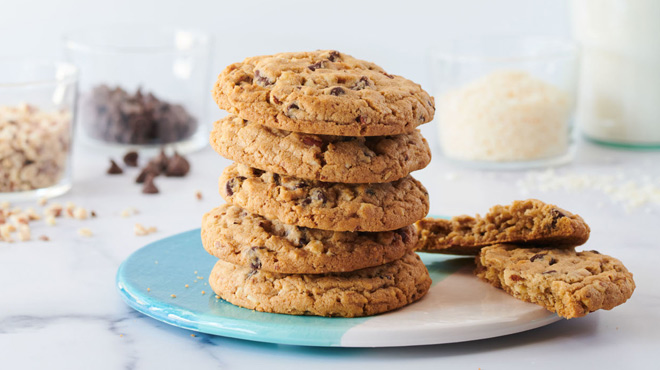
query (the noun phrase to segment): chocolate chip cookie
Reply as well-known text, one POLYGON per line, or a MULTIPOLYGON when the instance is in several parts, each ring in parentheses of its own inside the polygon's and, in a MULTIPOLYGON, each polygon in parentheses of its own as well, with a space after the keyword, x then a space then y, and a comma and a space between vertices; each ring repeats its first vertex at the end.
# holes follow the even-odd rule
POLYGON ((228 202, 270 219, 275 219, 287 224, 333 231, 368 231, 373 232, 393 230, 409 225, 428 214, 429 202, 427 190, 416 180, 409 176, 391 183, 369 184, 356 184, 328 183, 285 176, 235 163, 224 169, 219 182, 221 196, 228 202))
POLYGON ((426 167, 431 159, 431 150, 418 129, 406 134, 391 136, 359 137, 336 136, 304 134, 275 129, 246 121, 238 117, 231 115, 215 123, 210 139, 211 146, 222 156, 250 166, 277 173, 308 179, 330 182, 357 183, 377 183, 394 181, 406 176, 411 172, 426 167))
POLYGON ((514 245, 495 245, 483 248, 476 259, 477 267, 475 272, 477 276, 519 299, 540 305, 566 318, 580 317, 599 309, 609 310, 623 303, 630 298, 635 288, 632 275, 619 260, 594 251, 576 252, 571 248, 561 249, 521 248, 514 245))
POLYGON ((225 204, 204 215, 201 230, 202 242, 206 251, 224 261, 258 270, 283 273, 310 274, 351 271, 384 264, 401 258, 415 246, 416 235, 411 225, 397 230, 377 233, 357 232, 335 232, 288 225, 250 213, 237 206, 225 204))
POLYGON ((482 247, 499 243, 514 243, 524 246, 551 246, 557 248, 578 246, 584 244, 589 239, 590 229, 582 218, 558 207, 535 199, 515 201, 507 206, 497 205, 491 208, 484 217, 457 216, 449 220, 430 218, 423 219, 415 224, 419 234, 419 239, 416 250, 425 252, 464 255, 477 255, 482 247))
POLYGON ((242 62, 230 65, 220 74, 214 89, 214 97, 219 107, 244 119, 278 129, 315 134, 350 136, 378 136, 410 133, 419 125, 432 120, 435 111, 434 100, 418 85, 402 77, 389 74, 375 64, 357 59, 337 51, 321 50, 312 52, 285 53, 247 58, 242 62))
POLYGON ((239 266, 220 260, 213 269, 209 278, 210 285, 217 295, 235 305, 259 311, 299 315, 306 315, 352 317, 373 315, 397 309, 413 302, 424 296, 430 287, 431 279, 425 266, 415 253, 409 252, 402 258, 387 264, 351 272, 316 275, 298 275, 273 273, 239 266))

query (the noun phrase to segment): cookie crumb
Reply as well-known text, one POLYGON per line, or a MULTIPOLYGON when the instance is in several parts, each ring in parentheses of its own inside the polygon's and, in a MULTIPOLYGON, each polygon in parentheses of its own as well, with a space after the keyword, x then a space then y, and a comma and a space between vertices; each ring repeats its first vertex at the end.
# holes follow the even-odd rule
POLYGON ((152 290, 149 288, 147 288, 147 291, 150 292, 152 290))
POLYGON ((195 195, 196 199, 201 201, 203 198, 202 192, 198 190, 198 191, 195 192, 195 195))
POLYGON ((190 336, 194 338, 195 337, 197 336, 194 334, 190 334, 190 336))
POLYGON ((77 231, 78 235, 85 237, 89 237, 93 236, 93 235, 92 231, 88 228, 82 228, 77 231))
POLYGON ((29 225, 25 224, 19 224, 18 229, 19 240, 22 241, 27 241, 31 239, 31 234, 29 225))
POLYGON ((107 175, 108 174, 112 175, 123 174, 123 171, 117 164, 113 159, 110 159, 110 167, 107 171, 107 175))
POLYGON ((38 237, 39 240, 44 241, 50 241, 50 238, 49 237, 45 235, 42 235, 38 237))
POLYGON ((148 235, 157 231, 157 227, 153 227, 145 228, 142 224, 138 223, 137 222, 134 226, 134 231, 135 235, 139 236, 143 236, 148 235))
POLYGON ((201 294, 204 295, 205 295, 205 291, 201 291, 201 294))
POLYGON ((80 220, 83 220, 88 218, 88 214, 86 209, 81 207, 77 207, 73 210, 72 215, 73 213, 73 218, 80 220))
POLYGON ((42 197, 38 200, 37 204, 40 206, 45 206, 47 204, 48 200, 46 197, 42 197))
POLYGON ((175 294, 171 294, 171 298, 176 298, 176 295, 175 294))
POLYGON ((133 215, 139 214, 139 211, 135 208, 133 207, 129 207, 123 210, 122 211, 120 215, 123 218, 127 218, 133 215))
POLYGON ((92 218, 96 218, 97 217, 97 213, 96 212, 92 210, 90 214, 92 218))
POLYGON ((63 209, 62 205, 58 203, 51 203, 44 211, 44 215, 48 217, 49 216, 56 217, 60 217, 62 213, 63 209))
POLYGON ((185 284, 185 288, 189 288, 189 285, 187 284, 185 284))
POLYGON ((47 216, 45 220, 46 224, 50 226, 54 226, 56 225, 56 221, 55 216, 49 215, 51 216, 47 216))

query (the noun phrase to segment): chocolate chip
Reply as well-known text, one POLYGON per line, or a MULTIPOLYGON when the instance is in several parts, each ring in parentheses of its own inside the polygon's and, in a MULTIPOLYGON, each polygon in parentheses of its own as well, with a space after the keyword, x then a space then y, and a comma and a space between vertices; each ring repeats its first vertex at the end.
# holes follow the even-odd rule
POLYGON ((357 119, 355 121, 361 124, 365 124, 366 122, 366 117, 362 115, 359 116, 355 118, 357 119))
POLYGON ((530 262, 533 262, 538 259, 543 259, 545 255, 546 254, 539 253, 537 254, 536 254, 530 258, 530 262))
POLYGON ((257 250, 262 248, 260 247, 251 247, 248 253, 250 266, 253 270, 257 270, 261 268, 262 264, 257 254, 257 250))
POLYGON ((320 189, 313 189, 310 194, 311 198, 315 200, 322 201, 320 202, 325 203, 327 201, 327 197, 324 191, 320 189))
POLYGON ((551 210, 552 222, 551 226, 554 227, 555 227, 559 219, 569 216, 561 210, 556 208, 554 208, 551 210))
POLYGON ((305 206, 309 205, 310 203, 311 205, 312 200, 310 198, 306 198, 302 200, 301 204, 305 206))
POLYGON ((252 168, 252 172, 253 176, 259 177, 265 173, 265 171, 256 168, 252 168))
POLYGON ((233 188, 240 182, 241 182, 246 179, 246 178, 242 176, 238 176, 238 177, 231 178, 231 179, 227 181, 225 189, 228 196, 232 196, 234 193, 233 188))
POLYGON ((142 189, 142 193, 147 194, 155 194, 160 193, 158 189, 155 185, 154 180, 155 176, 150 174, 146 178, 142 189))
POLYGON ((509 276, 512 281, 520 281, 525 279, 523 278, 522 277, 518 275, 513 274, 509 276))
POLYGON ((340 53, 338 51, 334 51, 334 50, 330 52, 328 59, 329 61, 334 62, 338 59, 340 58, 340 53))
POLYGON ((260 85, 265 87, 275 84, 267 77, 260 74, 262 73, 258 70, 255 70, 254 74, 255 78, 255 82, 260 85))
POLYGON ((322 147, 324 143, 323 141, 314 137, 310 136, 303 136, 302 138, 302 142, 306 145, 311 146, 322 147))
POLYGON ((558 271, 554 270, 549 270, 542 273, 543 274, 548 274, 555 273, 558 271))
POLYGON ((148 175, 158 176, 161 172, 160 164, 152 161, 150 161, 142 170, 141 172, 136 179, 136 183, 143 183, 146 179, 148 175))
POLYGON ((308 67, 311 71, 315 71, 317 69, 324 68, 324 64, 323 61, 319 61, 319 62, 313 64, 308 66, 308 67))
POLYGON ((335 87, 331 89, 330 94, 331 95, 335 96, 339 96, 345 94, 345 92, 343 88, 339 87, 335 87))
POLYGON ((356 83, 352 88, 354 90, 361 90, 366 88, 367 87, 371 86, 371 81, 366 76, 362 76, 356 83))
POLYGON ((106 85, 100 85, 93 88, 91 92, 85 93, 80 100, 81 107, 80 111, 82 120, 89 123, 89 134, 95 138, 108 142, 127 144, 165 144, 181 141, 193 135, 197 129, 197 120, 182 105, 170 103, 159 99, 150 93, 144 94, 139 88, 134 95, 119 87, 111 88, 106 85))
POLYGON ((123 160, 126 165, 130 167, 137 167, 138 165, 138 153, 135 151, 130 151, 124 155, 123 160))
POLYGON ((588 251, 595 254, 599 254, 601 253, 595 250, 590 250, 592 251, 588 251))
POLYGON ((391 79, 395 78, 393 76, 385 72, 381 72, 384 73, 382 74, 391 79))
POLYGON ((279 174, 275 173, 273 175, 273 181, 276 185, 280 185, 281 181, 281 178, 279 174))
POLYGON ((337 76, 336 81, 338 84, 342 84, 346 83, 346 78, 342 77, 338 77, 337 76))
POLYGON ((304 181, 299 181, 295 184, 294 189, 308 188, 306 187, 310 186, 304 181))
POLYGON ((123 172, 123 171, 117 164, 114 160, 110 159, 110 167, 107 171, 107 173, 113 175, 118 174, 122 174, 123 172))
POLYGON ((298 242, 296 246, 299 248, 301 248, 308 244, 309 242, 309 241, 305 236, 301 236, 298 240, 298 242))
POLYGON ((246 275, 246 279, 247 279, 258 273, 258 270, 252 269, 254 270, 252 270, 246 275))
POLYGON ((550 263, 549 261, 549 265, 553 265, 557 263, 557 260, 555 258, 551 258, 550 263))
POLYGON ((368 195, 373 196, 377 195, 376 194, 376 193, 373 189, 369 188, 368 187, 365 191, 368 195))
POLYGON ((411 239, 410 238, 408 234, 405 229, 399 229, 395 231, 399 236, 400 234, 403 243, 409 243, 407 242, 411 239))
POLYGON ((165 171, 165 175, 169 177, 183 177, 189 172, 190 168, 190 164, 186 159, 175 152, 173 156, 167 161, 167 165, 165 171))
POLYGON ((272 95, 271 97, 272 97, 274 103, 277 104, 281 104, 281 102, 276 96, 272 95))
POLYGON ((295 109, 300 109, 298 105, 295 103, 291 103, 287 108, 288 111, 295 109))

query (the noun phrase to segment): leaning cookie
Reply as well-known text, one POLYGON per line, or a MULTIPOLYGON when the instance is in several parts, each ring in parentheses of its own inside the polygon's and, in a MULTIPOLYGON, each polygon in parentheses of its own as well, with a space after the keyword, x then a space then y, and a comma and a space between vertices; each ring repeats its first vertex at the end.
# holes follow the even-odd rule
POLYGON ((378 232, 398 229, 411 224, 427 214, 429 207, 428 192, 418 181, 409 176, 391 183, 359 184, 326 183, 312 180, 305 180, 263 171, 239 164, 232 164, 223 171, 219 183, 221 196, 229 203, 237 205, 249 211, 286 224, 333 231, 361 231, 378 232))
POLYGON ((322 50, 311 52, 285 53, 247 58, 242 62, 229 65, 219 76, 213 92, 218 107, 247 120, 282 130, 328 135, 357 136, 377 136, 410 133, 419 125, 432 120, 435 110, 433 98, 418 85, 400 76, 390 75, 377 65, 335 51, 322 50))
POLYGON ((499 243, 515 243, 524 246, 551 246, 557 248, 572 247, 584 244, 589 238, 590 228, 580 216, 573 214, 554 205, 547 204, 539 200, 529 199, 514 202, 510 205, 505 206, 499 205, 492 207, 484 217, 457 216, 449 220, 432 218, 428 218, 418 221, 415 225, 418 232, 419 240, 415 250, 423 252, 465 255, 477 255, 482 247, 499 243))
POLYGON ((518 246, 502 244, 483 248, 476 260, 477 265, 475 275, 519 299, 540 305, 561 316, 569 319, 583 316, 599 309, 609 310, 623 303, 630 298, 635 288, 632 275, 619 260, 594 251, 576 252, 572 248, 564 249, 520 248, 518 246))
POLYGON ((411 172, 426 167, 431 159, 431 151, 426 141, 418 130, 405 134, 390 136, 356 137, 305 134, 275 129, 249 122, 231 115, 215 123, 210 138, 211 146, 222 156, 259 169, 301 178, 329 182, 358 183, 378 183, 394 181, 406 176, 411 172))
POLYGON ((250 213, 237 206, 226 204, 216 208, 204 215, 201 230, 202 243, 206 251, 224 261, 258 270, 292 274, 317 274, 333 272, 345 272, 385 264, 401 258, 412 249, 416 242, 416 235, 411 225, 397 230, 376 233, 354 232, 335 232, 288 225, 250 213))
POLYGON ((218 296, 235 305, 259 311, 297 315, 306 315, 352 317, 373 315, 397 309, 418 300, 426 294, 432 282, 427 270, 420 258, 414 252, 410 252, 402 258, 383 265, 346 273, 338 273, 318 275, 293 275, 272 273, 239 266, 220 260, 213 269, 209 278, 209 284, 218 296))

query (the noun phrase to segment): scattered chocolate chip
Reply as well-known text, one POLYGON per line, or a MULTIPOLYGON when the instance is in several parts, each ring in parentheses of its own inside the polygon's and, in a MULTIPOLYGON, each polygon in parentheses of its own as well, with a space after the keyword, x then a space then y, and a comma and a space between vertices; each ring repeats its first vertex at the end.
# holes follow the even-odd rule
POLYGON ((339 87, 335 87, 331 89, 330 94, 331 95, 335 96, 339 96, 345 94, 345 92, 343 88, 339 87))
POLYGON ((88 132, 92 137, 108 142, 127 144, 164 144, 178 142, 191 137, 196 131, 198 126, 197 121, 182 105, 170 103, 159 99, 151 93, 143 94, 139 88, 134 95, 119 87, 112 88, 106 85, 99 85, 81 97, 81 116, 83 122, 89 122, 86 126, 88 132))
POLYGON ((110 167, 107 171, 107 173, 113 175, 118 174, 122 174, 123 172, 123 171, 117 164, 114 160, 110 159, 110 167))
POLYGON ((303 136, 302 138, 302 142, 306 145, 311 146, 322 147, 324 143, 323 142, 323 141, 314 137, 310 136, 303 136))
POLYGON ((169 177, 183 177, 189 172, 190 168, 190 164, 186 159, 175 152, 173 156, 167 161, 167 165, 165 171, 165 175, 169 177))
POLYGON ((267 77, 260 74, 262 73, 258 70, 255 70, 254 74, 255 78, 255 82, 260 85, 265 87, 275 84, 267 77))
POLYGON ((511 276, 510 274, 510 279, 514 281, 520 281, 525 279, 523 278, 522 277, 518 275, 512 274, 511 276))
POLYGON ((165 153, 164 149, 161 149, 159 155, 153 158, 149 161, 149 164, 158 168, 160 172, 162 172, 166 170, 168 162, 169 159, 165 153))
POLYGON ((340 53, 338 51, 334 51, 334 50, 330 52, 328 59, 329 61, 334 62, 338 59, 340 58, 340 53))
POLYGON ((543 274, 548 274, 555 273, 558 271, 554 270, 549 270, 542 273, 543 274))
POLYGON ((311 71, 315 71, 317 69, 325 68, 324 67, 323 61, 319 61, 319 62, 313 64, 308 66, 308 67, 311 71))
POLYGON ((142 189, 142 193, 147 194, 155 194, 160 193, 158 189, 155 185, 154 180, 155 176, 150 174, 146 178, 142 189))
POLYGON ((557 260, 555 258, 551 258, 550 263, 549 261, 549 265, 553 265, 557 263, 557 260))
POLYGON ((133 167, 137 167, 138 165, 138 153, 135 151, 130 151, 124 155, 123 160, 126 165, 126 166, 133 167))
POLYGON ((543 259, 545 255, 546 254, 541 253, 537 253, 539 254, 536 254, 530 258, 530 262, 533 262, 538 259, 543 259))

